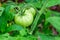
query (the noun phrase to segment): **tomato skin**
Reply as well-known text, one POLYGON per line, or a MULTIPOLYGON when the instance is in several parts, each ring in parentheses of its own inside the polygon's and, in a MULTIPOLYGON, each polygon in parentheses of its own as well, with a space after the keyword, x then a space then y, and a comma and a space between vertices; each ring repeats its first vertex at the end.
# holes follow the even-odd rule
POLYGON ((16 14, 15 19, 14 19, 16 24, 20 25, 24 27, 27 27, 31 25, 33 21, 33 16, 30 12, 26 11, 25 11, 24 15, 20 16, 19 14, 16 14))
POLYGON ((30 11, 31 12, 34 17, 36 13, 36 10, 35 9, 31 7, 28 11, 30 11))
POLYGON ((36 10, 32 7, 31 7, 25 11, 33 15, 34 17, 36 14, 36 10))

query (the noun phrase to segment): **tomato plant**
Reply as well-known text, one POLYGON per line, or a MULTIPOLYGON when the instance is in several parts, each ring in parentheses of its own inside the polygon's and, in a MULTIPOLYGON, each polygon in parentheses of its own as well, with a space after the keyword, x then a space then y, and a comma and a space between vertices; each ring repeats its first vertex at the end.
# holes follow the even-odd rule
POLYGON ((0 40, 60 40, 60 0, 0 0, 0 40))

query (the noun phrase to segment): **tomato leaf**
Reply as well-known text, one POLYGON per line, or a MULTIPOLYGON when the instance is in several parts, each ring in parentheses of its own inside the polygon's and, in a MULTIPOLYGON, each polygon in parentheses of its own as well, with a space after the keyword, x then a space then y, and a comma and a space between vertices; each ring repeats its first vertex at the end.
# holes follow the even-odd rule
POLYGON ((4 8, 2 7, 0 7, 0 16, 1 16, 4 10, 4 8))
POLYGON ((14 14, 17 12, 14 10, 14 6, 12 5, 10 5, 5 8, 5 12, 4 16, 5 16, 7 21, 13 20, 14 16, 14 14))
POLYGON ((57 37, 56 35, 55 40, 60 40, 60 37, 58 35, 57 37))
POLYGON ((1 32, 5 32, 5 30, 7 26, 7 22, 3 16, 0 16, 0 30, 1 32))
POLYGON ((12 25, 7 28, 7 32, 13 31, 17 31, 15 30, 19 31, 23 29, 22 26, 14 24, 12 25))
POLYGON ((60 17, 59 17, 53 16, 55 17, 50 17, 45 20, 49 22, 53 25, 53 27, 57 29, 57 31, 59 31, 60 33, 60 17))
POLYGON ((27 35, 27 31, 25 29, 21 29, 23 30, 20 30, 20 35, 23 36, 27 35))
POLYGON ((42 3, 38 2, 33 2, 35 3, 31 2, 33 3, 27 3, 34 7, 39 8, 41 8, 41 5, 40 4, 42 3))
POLYGON ((56 11, 48 10, 47 10, 45 14, 46 19, 47 18, 52 16, 56 16, 60 17, 60 13, 56 11))
POLYGON ((47 3, 46 7, 49 7, 60 4, 60 0, 56 1, 58 0, 49 0, 47 3))
POLYGON ((53 37, 49 35, 47 35, 43 33, 38 32, 36 33, 38 36, 38 40, 54 40, 54 37, 53 37))

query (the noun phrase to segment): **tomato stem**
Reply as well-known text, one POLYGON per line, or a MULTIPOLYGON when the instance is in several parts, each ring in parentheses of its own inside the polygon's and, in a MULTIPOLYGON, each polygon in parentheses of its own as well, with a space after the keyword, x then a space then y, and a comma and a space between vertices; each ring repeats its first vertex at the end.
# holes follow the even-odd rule
POLYGON ((46 5, 48 0, 43 4, 43 6, 39 12, 39 14, 37 14, 35 19, 31 27, 31 32, 28 34, 32 34, 34 31, 37 25, 38 21, 40 17, 43 13, 46 8, 46 5))

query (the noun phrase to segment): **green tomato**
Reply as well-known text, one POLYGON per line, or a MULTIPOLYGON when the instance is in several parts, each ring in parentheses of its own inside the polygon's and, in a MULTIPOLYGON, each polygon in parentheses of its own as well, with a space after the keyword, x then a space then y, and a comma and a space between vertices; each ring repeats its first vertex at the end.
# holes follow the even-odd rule
POLYGON ((30 11, 31 12, 34 17, 36 13, 36 10, 35 9, 31 7, 28 11, 30 11))
POLYGON ((26 10, 24 14, 25 15, 21 15, 17 14, 15 16, 15 20, 14 18, 15 23, 24 27, 27 27, 31 25, 33 21, 33 15, 29 12, 26 10))

